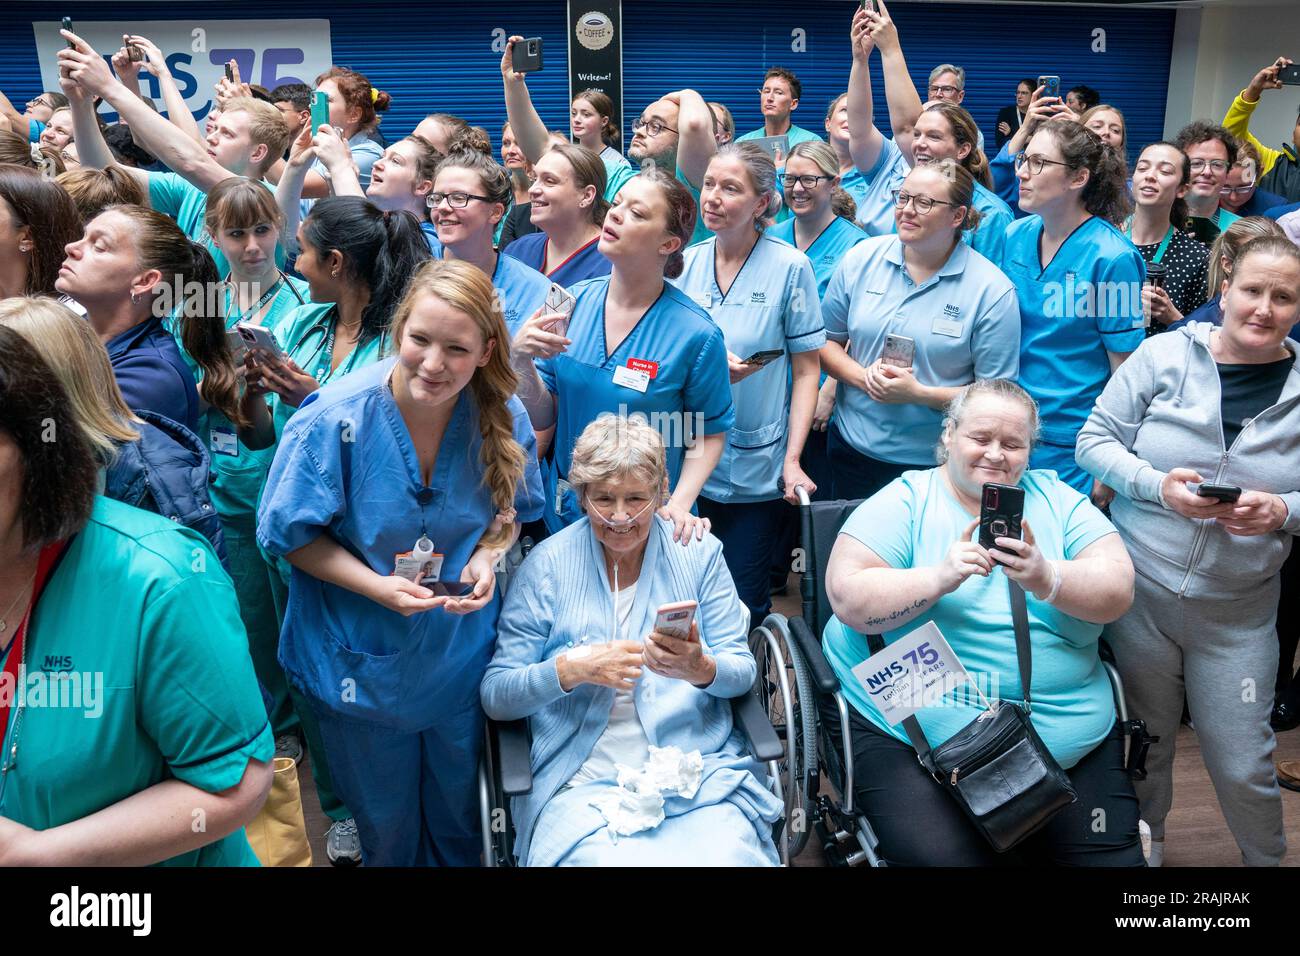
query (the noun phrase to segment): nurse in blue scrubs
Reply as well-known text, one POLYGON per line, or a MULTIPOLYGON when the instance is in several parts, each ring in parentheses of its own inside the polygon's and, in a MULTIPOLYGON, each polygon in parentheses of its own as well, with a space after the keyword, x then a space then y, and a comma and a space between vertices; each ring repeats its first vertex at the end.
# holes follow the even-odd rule
POLYGON ((1075 440, 1113 370, 1143 342, 1145 331, 1140 298, 1146 265, 1134 245, 1110 222, 1123 220, 1128 208, 1124 159, 1090 130, 1067 119, 1045 122, 1016 159, 1021 208, 1032 215, 1009 226, 1001 269, 1016 285, 1022 319, 1020 383, 1039 403, 1043 438, 1035 448, 1029 467, 1054 469, 1062 480, 1085 494, 1105 495, 1101 486, 1074 461, 1075 440))
POLYGON ((551 283, 545 276, 517 259, 497 252, 493 243, 494 232, 512 195, 509 179, 499 164, 476 150, 456 149, 439 164, 434 189, 427 200, 445 258, 467 261, 489 276, 498 294, 499 304, 511 334, 544 303, 551 283))
POLYGON ((520 376, 519 397, 524 401, 544 451, 551 444, 558 479, 546 505, 547 524, 555 531, 580 519, 584 513, 566 479, 574 445, 585 427, 604 411, 622 416, 641 411, 660 431, 667 445, 670 498, 658 513, 674 523, 674 540, 686 545, 690 538, 702 539, 710 523, 692 513, 698 496, 721 457, 735 416, 731 394, 727 350, 722 331, 690 297, 663 279, 681 275, 681 251, 694 227, 695 203, 685 186, 658 169, 629 179, 605 219, 599 249, 613 263, 610 276, 583 281, 571 289, 578 302, 565 328, 556 324, 559 317, 540 310, 525 322, 513 342, 520 376))
POLYGON ((514 392, 516 377, 510 367, 508 335, 486 275, 464 262, 430 262, 416 274, 392 322, 397 354, 321 390, 292 418, 270 474, 259 516, 258 538, 268 551, 286 557, 294 568, 281 647, 281 663, 315 708, 335 784, 355 815, 366 865, 474 865, 479 859, 475 780, 483 728, 477 691, 494 646, 498 609, 494 565, 517 535, 518 521, 538 518, 543 504, 533 431, 514 392), (449 596, 434 589, 441 581, 470 585, 464 596, 449 596))
POLYGON ((532 221, 541 231, 520 237, 503 250, 505 255, 516 258, 554 282, 566 287, 585 279, 610 274, 610 263, 598 249, 601 225, 609 205, 604 198, 606 176, 605 165, 597 154, 582 146, 555 144, 535 165, 535 178, 529 192, 532 221))
POLYGON ((819 370, 818 351, 825 342, 816 278, 807 256, 783 241, 763 234, 763 223, 777 203, 776 170, 771 156, 757 144, 737 142, 722 148, 709 164, 702 184, 702 215, 715 237, 686 249, 684 270, 674 283, 710 313, 725 337, 736 420, 719 463, 705 485, 699 500, 700 514, 710 520, 739 593, 750 612, 752 624, 760 622, 770 608, 769 569, 773 541, 780 537, 788 503, 797 503, 796 487, 803 486, 810 494, 817 489, 799 464, 816 402, 819 370))

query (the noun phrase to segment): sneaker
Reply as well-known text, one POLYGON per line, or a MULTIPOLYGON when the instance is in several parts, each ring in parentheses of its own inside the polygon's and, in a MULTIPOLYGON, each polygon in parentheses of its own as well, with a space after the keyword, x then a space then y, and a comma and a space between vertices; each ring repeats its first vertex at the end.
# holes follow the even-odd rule
POLYGON ((348 818, 333 823, 327 832, 326 851, 331 865, 338 867, 348 867, 360 865, 362 859, 360 842, 355 818, 348 818))
POLYGON ((292 759, 295 765, 300 764, 303 754, 302 744, 297 734, 287 733, 275 736, 275 757, 286 757, 292 759))
POLYGON ((1150 827, 1144 820, 1139 820, 1138 828, 1142 852, 1145 859, 1150 860, 1152 841, 1150 827))

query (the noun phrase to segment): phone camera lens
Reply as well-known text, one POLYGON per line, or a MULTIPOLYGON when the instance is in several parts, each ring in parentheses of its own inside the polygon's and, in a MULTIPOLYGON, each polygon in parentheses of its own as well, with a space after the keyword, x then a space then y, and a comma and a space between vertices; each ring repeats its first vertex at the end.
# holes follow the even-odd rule
POLYGON ((1008 526, 1006 521, 1002 519, 996 519, 990 522, 990 531, 995 537, 1000 536, 1007 536, 1008 532, 1008 526))

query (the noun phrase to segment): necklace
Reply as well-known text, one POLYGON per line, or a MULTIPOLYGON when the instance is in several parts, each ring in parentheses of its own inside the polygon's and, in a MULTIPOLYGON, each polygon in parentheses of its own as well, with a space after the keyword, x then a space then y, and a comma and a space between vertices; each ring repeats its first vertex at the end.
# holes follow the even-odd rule
POLYGON ((8 628, 7 618, 14 609, 30 587, 31 581, 23 586, 16 598, 0 617, 0 634, 3 634, 8 628))

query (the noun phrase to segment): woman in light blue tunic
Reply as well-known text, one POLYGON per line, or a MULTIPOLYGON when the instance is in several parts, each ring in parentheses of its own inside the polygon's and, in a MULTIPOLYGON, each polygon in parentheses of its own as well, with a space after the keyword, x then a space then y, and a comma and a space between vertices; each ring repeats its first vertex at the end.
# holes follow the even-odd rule
POLYGON ((752 142, 725 145, 710 162, 703 181, 702 214, 714 237, 687 249, 683 274, 674 282, 708 312, 726 337, 732 396, 737 415, 721 459, 700 494, 699 509, 723 544, 726 561, 742 598, 757 624, 770 608, 769 557, 799 485, 811 493, 816 489, 799 464, 816 402, 820 367, 817 352, 826 341, 815 275, 807 256, 780 240, 763 234, 763 222, 780 201, 775 188, 776 170, 770 154, 752 142))
POLYGON ((730 580, 718 541, 710 535, 686 549, 672 544, 673 526, 653 511, 668 485, 662 437, 641 418, 604 415, 586 427, 574 450, 570 476, 589 516, 539 544, 518 572, 502 611, 496 651, 480 688, 484 708, 494 720, 531 719, 533 790, 513 803, 518 858, 529 866, 674 865, 776 866, 771 825, 782 811, 760 764, 745 753, 744 738, 733 726, 729 699, 750 689, 757 668, 746 641, 748 615, 730 580), (697 603, 690 629, 676 636, 654 629, 660 607, 685 601, 697 603), (650 760, 671 757, 673 766, 689 765, 695 751, 699 756, 698 771, 670 773, 651 782, 642 772, 650 760), (622 819, 614 806, 632 799, 622 784, 636 774, 642 812, 633 820, 622 819), (658 753, 650 748, 675 748, 683 755, 658 753))
POLYGON ((397 357, 373 364, 321 390, 291 420, 272 468, 259 514, 258 537, 263 547, 293 564, 288 613, 281 639, 281 663, 315 710, 334 782, 356 820, 367 865, 472 865, 478 861, 475 777, 483 727, 476 692, 492 651, 496 630, 495 563, 517 534, 517 521, 540 516, 541 492, 533 433, 514 392, 507 334, 487 278, 467 263, 428 263, 415 277, 392 322, 397 357), (434 591, 450 582, 467 582, 473 589, 460 597, 434 591))

